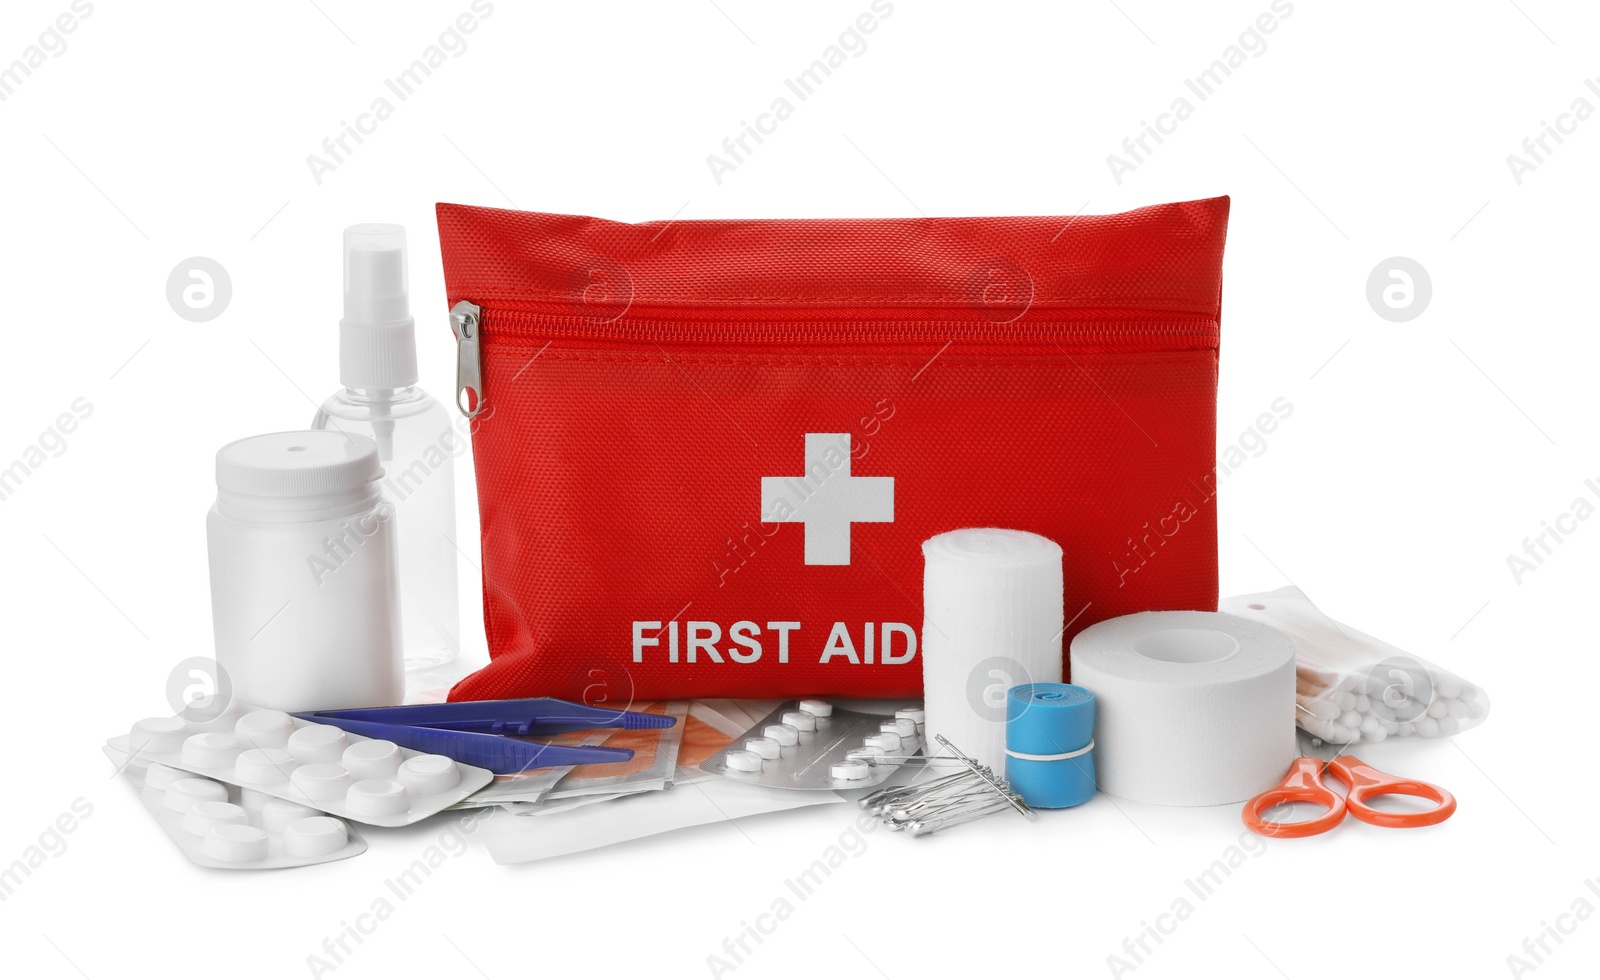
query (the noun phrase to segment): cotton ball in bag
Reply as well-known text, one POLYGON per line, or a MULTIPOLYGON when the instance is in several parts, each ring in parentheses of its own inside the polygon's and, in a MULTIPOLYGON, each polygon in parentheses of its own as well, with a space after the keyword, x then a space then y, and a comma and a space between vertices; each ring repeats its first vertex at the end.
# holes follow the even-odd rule
POLYGON ((1325 697, 1303 703, 1301 706, 1305 714, 1322 722, 1331 722, 1338 718, 1341 712, 1337 705, 1325 697))

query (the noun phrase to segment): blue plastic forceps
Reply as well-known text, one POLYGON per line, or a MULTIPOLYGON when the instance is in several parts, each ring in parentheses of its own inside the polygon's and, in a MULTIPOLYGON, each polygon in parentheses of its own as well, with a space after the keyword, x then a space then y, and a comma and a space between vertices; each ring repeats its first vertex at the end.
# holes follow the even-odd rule
POLYGON ((371 738, 388 740, 403 747, 441 755, 500 774, 515 773, 537 768, 627 761, 635 755, 632 749, 600 746, 568 746, 527 741, 511 736, 550 735, 599 728, 620 728, 626 730, 662 729, 676 725, 674 717, 632 711, 605 709, 552 698, 528 698, 330 710, 300 713, 298 717, 371 738))

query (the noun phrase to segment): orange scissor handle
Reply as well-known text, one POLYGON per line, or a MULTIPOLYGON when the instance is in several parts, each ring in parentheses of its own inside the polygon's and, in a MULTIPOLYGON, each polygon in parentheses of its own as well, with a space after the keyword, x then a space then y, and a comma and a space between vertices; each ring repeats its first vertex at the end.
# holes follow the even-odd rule
POLYGON ((1300 838, 1324 833, 1336 827, 1344 818, 1346 811, 1345 799, 1324 784, 1321 778, 1323 763, 1317 758, 1301 757, 1294 760, 1284 779, 1276 786, 1259 794, 1245 804, 1242 821, 1252 831, 1262 836, 1278 838, 1300 838), (1294 822, 1276 822, 1263 819, 1262 814, 1273 807, 1298 802, 1310 803, 1325 806, 1327 812, 1311 819, 1294 822))
POLYGON ((1457 803, 1452 794, 1440 787, 1424 781, 1393 776, 1376 769, 1353 756, 1340 756, 1328 764, 1334 775, 1348 786, 1347 809, 1353 817, 1372 825, 1391 828, 1413 828, 1434 825, 1446 820, 1456 811, 1457 803), (1425 811, 1398 813, 1375 809, 1366 803, 1369 798, 1392 794, 1412 796, 1434 801, 1438 805, 1425 811))

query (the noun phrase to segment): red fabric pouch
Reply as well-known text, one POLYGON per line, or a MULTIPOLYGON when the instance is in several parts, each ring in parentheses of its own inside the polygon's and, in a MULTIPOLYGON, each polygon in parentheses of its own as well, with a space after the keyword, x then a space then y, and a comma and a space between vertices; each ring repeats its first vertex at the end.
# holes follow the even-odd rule
POLYGON ((548 695, 591 701, 696 697, 914 697, 920 693, 921 541, 957 527, 993 526, 1036 531, 1064 547, 1067 636, 1106 618, 1146 609, 1216 609, 1215 430, 1222 255, 1229 199, 1217 198, 1103 216, 858 220, 710 220, 637 223, 440 204, 437 210, 446 283, 461 354, 458 400, 477 412, 471 425, 481 521, 485 626, 492 663, 453 688, 452 700, 548 695))

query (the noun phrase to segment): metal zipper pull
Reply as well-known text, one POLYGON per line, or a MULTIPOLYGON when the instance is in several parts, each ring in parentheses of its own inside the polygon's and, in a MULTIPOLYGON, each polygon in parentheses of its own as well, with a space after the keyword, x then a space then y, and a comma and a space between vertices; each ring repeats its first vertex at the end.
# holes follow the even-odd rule
POLYGON ((450 312, 451 328, 457 339, 458 351, 456 404, 459 411, 468 419, 473 419, 481 412, 484 404, 479 343, 481 316, 480 306, 463 299, 453 306, 450 312), (471 393, 470 406, 465 394, 471 393))

